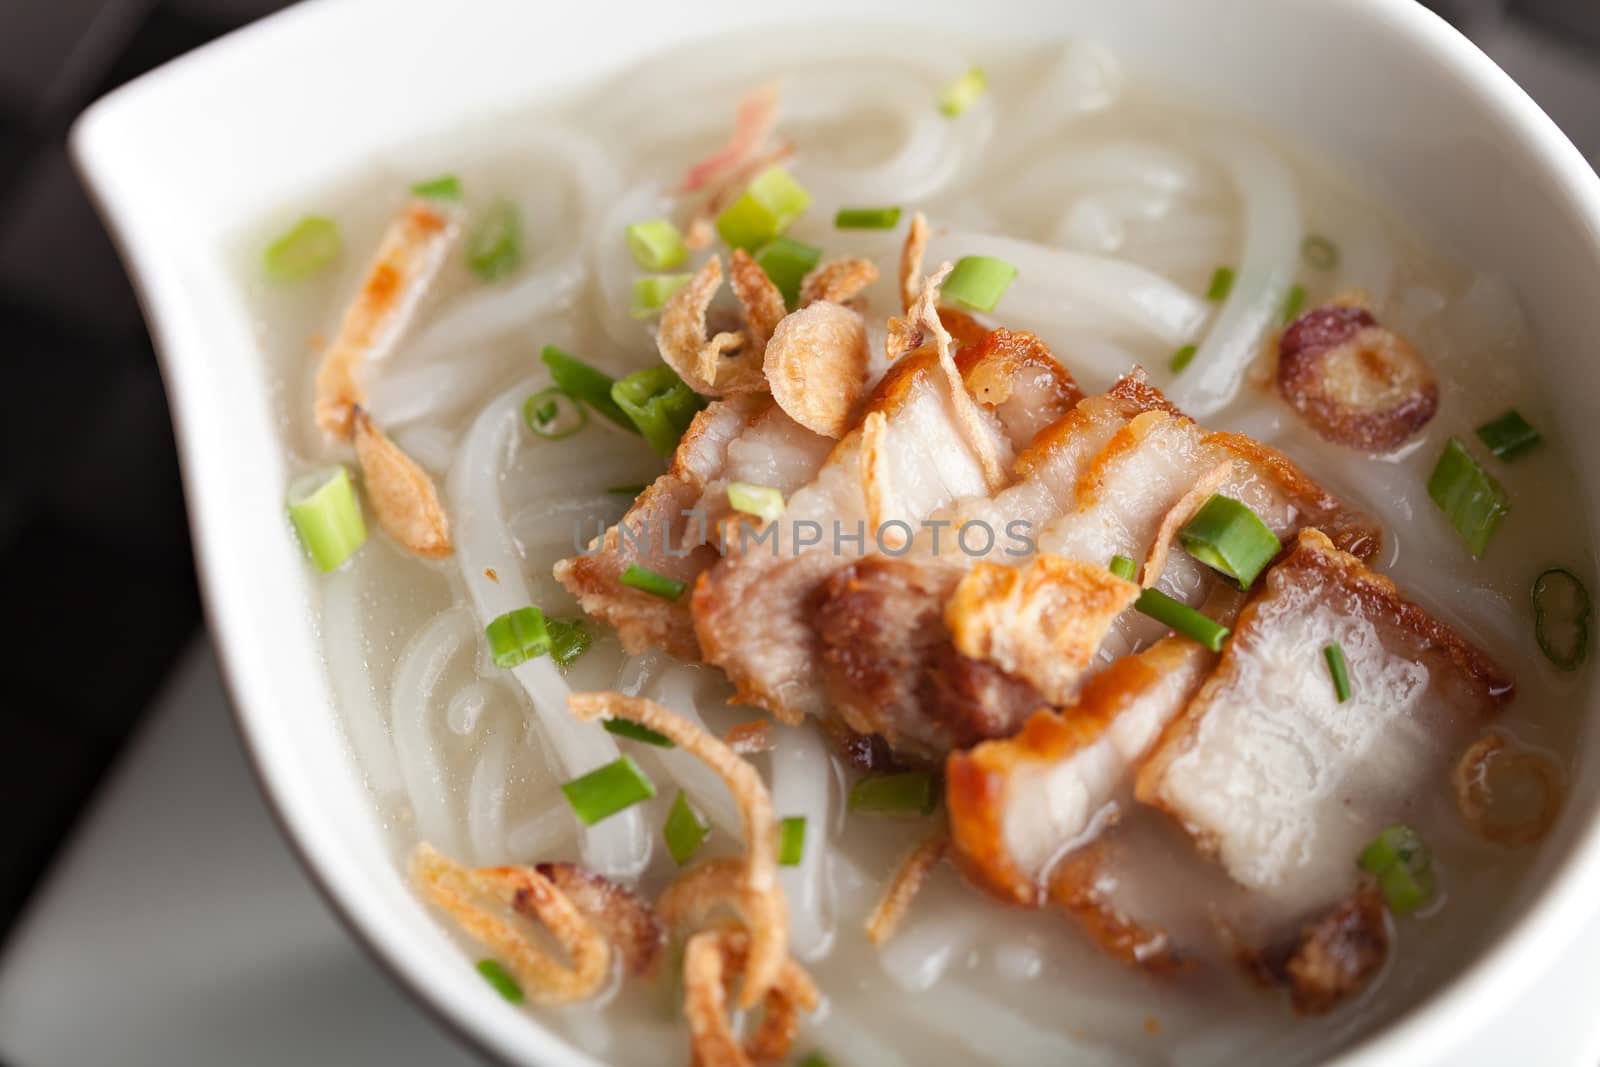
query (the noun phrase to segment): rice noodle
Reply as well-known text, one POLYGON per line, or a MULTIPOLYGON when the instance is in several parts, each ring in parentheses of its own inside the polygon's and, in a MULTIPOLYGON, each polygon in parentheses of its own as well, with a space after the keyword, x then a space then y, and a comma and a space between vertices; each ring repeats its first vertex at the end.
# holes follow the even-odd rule
POLYGON ((1283 160, 1257 139, 1219 133, 1210 139, 1209 150, 1229 171, 1244 210, 1244 243, 1231 292, 1187 369, 1171 385, 1169 398, 1192 418, 1208 418, 1233 400, 1243 383, 1246 369, 1254 362, 1269 331, 1275 327, 1297 267, 1302 237, 1301 209, 1295 183, 1283 160))
POLYGON ((479 864, 503 863, 509 859, 505 831, 505 821, 510 759, 514 732, 504 724, 490 721, 483 731, 482 750, 472 771, 466 801, 466 821, 472 850, 479 864))
POLYGON ((1002 310, 1009 324, 1021 313, 1031 320, 1060 321, 1062 303, 1098 310, 1102 314, 1170 345, 1180 345, 1195 337, 1208 311, 1203 300, 1166 279, 1126 261, 1049 248, 1025 240, 954 230, 936 228, 930 243, 930 259, 953 259, 977 253, 1003 259, 1018 268, 1018 277, 1003 299, 1002 310))
POLYGON ((825 746, 816 729, 774 726, 774 745, 769 761, 773 809, 778 818, 804 817, 805 829, 801 863, 778 868, 778 880, 789 906, 791 950, 803 960, 815 960, 825 955, 833 943, 835 928, 826 869, 832 852, 827 839, 840 786, 825 746))
MULTIPOLYGON (((532 603, 522 571, 522 560, 509 541, 499 488, 509 450, 515 446, 522 400, 535 388, 532 380, 515 385, 488 405, 467 434, 449 478, 450 509, 456 523, 457 556, 481 626, 504 613, 532 603), (484 575, 491 568, 498 582, 484 575)), ((576 722, 566 711, 567 685, 550 657, 536 657, 511 670, 532 701, 540 731, 549 748, 546 756, 559 780, 571 779, 618 758, 621 753, 613 739, 597 724, 576 722)), ((582 831, 582 850, 586 866, 609 878, 632 878, 645 869, 654 839, 637 808, 631 808, 582 831)))
POLYGON ((361 556, 351 563, 327 575, 322 588, 322 624, 324 648, 341 723, 372 791, 384 798, 404 788, 392 737, 384 728, 388 718, 380 709, 375 680, 368 668, 369 655, 363 621, 362 590, 366 577, 361 556))
POLYGON ((474 627, 466 610, 449 608, 439 614, 411 640, 399 658, 394 675, 391 717, 396 752, 420 836, 453 853, 459 851, 457 827, 451 808, 448 784, 430 714, 434 704, 434 695, 450 662, 475 639, 474 627))

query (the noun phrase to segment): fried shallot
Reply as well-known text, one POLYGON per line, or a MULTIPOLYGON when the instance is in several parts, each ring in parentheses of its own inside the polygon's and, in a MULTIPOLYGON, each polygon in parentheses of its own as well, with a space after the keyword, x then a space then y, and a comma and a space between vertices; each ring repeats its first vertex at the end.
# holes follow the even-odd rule
POLYGON ((693 1060, 697 1067, 743 1067, 780 1062, 788 1055, 798 1031, 799 1013, 815 1011, 820 999, 816 987, 805 970, 791 959, 784 959, 775 981, 764 995, 762 1020, 755 1033, 742 1043, 729 1023, 727 1002, 730 988, 741 969, 747 969, 752 948, 746 933, 731 929, 715 929, 698 932, 687 941, 684 956, 685 1014, 690 1025, 693 1060))
POLYGON ((946 855, 950 843, 948 831, 941 829, 921 842, 904 857, 866 921, 865 930, 868 939, 874 946, 881 947, 891 939, 908 911, 912 902, 935 867, 946 855))
POLYGON ((451 916, 465 934, 495 952, 517 978, 527 999, 538 1004, 572 1004, 589 999, 600 993, 609 976, 612 948, 606 938, 553 882, 531 867, 507 866, 471 869, 464 867, 424 842, 411 851, 410 876, 424 897, 451 916), (484 906, 491 901, 539 924, 554 938, 568 958, 565 964, 550 956, 533 938, 484 906))
POLYGON ((1471 828, 1484 839, 1508 847, 1525 847, 1542 839, 1560 814, 1563 796, 1560 772, 1553 762, 1537 753, 1511 750, 1504 736, 1492 731, 1477 739, 1465 752, 1453 771, 1452 779, 1459 813, 1471 828), (1529 785, 1537 792, 1536 798, 1525 795, 1529 785), (1521 794, 1508 800, 1505 794, 1514 792, 1521 794))
POLYGON ((351 409, 355 452, 361 468, 365 494, 383 530, 407 551, 424 558, 440 558, 451 555, 454 550, 450 535, 448 518, 439 500, 436 486, 426 472, 380 430, 358 404, 351 409))

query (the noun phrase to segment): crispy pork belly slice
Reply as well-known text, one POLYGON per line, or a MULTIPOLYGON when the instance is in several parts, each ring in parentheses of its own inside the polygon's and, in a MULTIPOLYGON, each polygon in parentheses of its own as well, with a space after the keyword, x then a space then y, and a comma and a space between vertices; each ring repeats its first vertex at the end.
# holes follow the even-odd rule
POLYGON ((996 418, 978 410, 975 430, 958 409, 959 403, 972 404, 958 381, 953 382, 937 353, 920 352, 898 360, 878 386, 860 425, 837 444, 812 482, 789 496, 784 516, 757 531, 745 526, 727 532, 727 555, 697 581, 692 602, 694 624, 704 658, 723 668, 738 687, 740 697, 790 722, 825 711, 825 691, 818 673, 818 642, 809 622, 814 599, 830 573, 869 552, 880 532, 886 545, 925 517, 960 497, 987 495, 991 488, 986 472, 997 454, 1010 463, 1010 445, 996 418), (970 439, 975 431, 984 437, 978 447, 970 439))
POLYGON ((942 560, 917 561, 874 555, 837 571, 828 578, 811 619, 820 644, 820 673, 829 710, 853 735, 879 736, 904 761, 937 764, 947 751, 1013 732, 1044 700, 1033 686, 991 665, 957 652, 943 623, 943 606, 961 579, 961 569, 942 560), (916 691, 902 695, 894 689, 910 678, 916 691))
POLYGON ((1134 768, 1203 681, 1217 657, 1204 646, 1177 635, 1160 640, 1142 653, 1117 660, 1087 683, 1075 705, 1063 711, 1038 710, 1017 735, 951 753, 946 763, 946 794, 955 860, 970 880, 1003 899, 1034 906, 1042 900, 1053 864, 1098 834, 1118 814, 1119 800, 1128 793, 1134 768))
POLYGON ((700 655, 686 597, 673 602, 620 584, 620 576, 631 562, 689 584, 719 558, 714 542, 718 522, 728 513, 726 486, 733 480, 753 481, 787 491, 806 482, 820 465, 831 442, 795 424, 765 396, 745 394, 714 402, 696 416, 677 448, 669 468, 637 498, 621 521, 590 546, 589 553, 557 562, 554 576, 577 597, 584 612, 615 627, 625 648, 634 653, 654 646, 684 659, 700 655))
POLYGON ((1399 594, 1393 585, 1316 531, 1306 530, 1288 556, 1267 574, 1264 587, 1242 613, 1215 672, 1161 740, 1137 778, 1137 797, 1170 813, 1240 884, 1304 915, 1323 911, 1350 897, 1358 878, 1353 857, 1387 824, 1416 820, 1418 805, 1469 736, 1512 695, 1512 683, 1484 654, 1399 594), (1322 651, 1336 642, 1343 649, 1352 689, 1348 701, 1338 702, 1322 651))
POLYGON ((822 651, 819 665, 831 710, 859 733, 882 736, 898 754, 921 761, 936 760, 952 748, 1011 734, 1031 712, 1046 703, 1033 686, 994 666, 963 656, 952 646, 943 608, 976 558, 955 550, 952 530, 970 522, 986 524, 996 535, 993 557, 1027 553, 1027 542, 1011 535, 1039 528, 1069 505, 1082 472, 1121 426, 1139 412, 1167 406, 1160 394, 1135 373, 1119 382, 1110 392, 1085 399, 1037 435, 1014 464, 1023 479, 994 496, 968 497, 935 514, 933 521, 946 524, 920 534, 904 558, 875 557, 852 563, 832 576, 815 601, 811 617, 822 651))
POLYGON ((964 344, 954 356, 968 390, 976 400, 998 416, 1018 448, 1026 446, 1038 433, 1072 409, 1084 396, 1069 373, 1056 359, 1050 349, 1034 334, 1000 329, 986 332, 976 343, 964 344))

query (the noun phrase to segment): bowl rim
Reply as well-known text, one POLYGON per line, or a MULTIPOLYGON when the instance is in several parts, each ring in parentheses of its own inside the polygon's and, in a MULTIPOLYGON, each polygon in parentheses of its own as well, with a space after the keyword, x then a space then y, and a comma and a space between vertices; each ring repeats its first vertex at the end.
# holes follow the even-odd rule
MULTIPOLYGON (((310 881, 363 950, 429 1014, 470 1048, 493 1059, 511 1063, 530 1053, 551 1065, 595 1065, 601 1062, 571 1045, 535 1017, 508 1029, 450 992, 454 980, 426 970, 386 922, 359 905, 354 885, 345 883, 282 798, 270 756, 263 750, 237 662, 252 651, 232 636, 206 520, 191 490, 197 478, 192 454, 202 445, 181 401, 187 358, 172 341, 171 304, 182 297, 161 247, 136 235, 131 204, 119 200, 116 167, 122 128, 137 126, 143 98, 170 94, 187 82, 203 85, 219 57, 255 46, 272 34, 283 40, 318 33, 331 12, 358 8, 360 0, 305 0, 226 35, 132 80, 91 104, 71 125, 69 155, 126 268, 151 336, 169 399, 207 629, 248 763, 274 823, 310 881)), ((1600 815, 1578 832, 1525 911, 1514 918, 1466 969, 1441 982, 1408 1011, 1355 1040, 1334 1058, 1349 1066, 1409 1061, 1422 1063, 1460 1049, 1481 1026, 1484 1009, 1523 991, 1552 964, 1566 932, 1596 913, 1600 891, 1600 815), (1457 1034, 1454 1045, 1438 1046, 1441 1034, 1457 1034)), ((1600 177, 1556 124, 1511 77, 1456 28, 1416 0, 1343 0, 1349 14, 1441 65, 1447 77, 1501 122, 1503 135, 1552 182, 1563 212, 1588 223, 1588 243, 1600 256, 1600 177)), ((401 16, 420 6, 395 6, 401 16)))

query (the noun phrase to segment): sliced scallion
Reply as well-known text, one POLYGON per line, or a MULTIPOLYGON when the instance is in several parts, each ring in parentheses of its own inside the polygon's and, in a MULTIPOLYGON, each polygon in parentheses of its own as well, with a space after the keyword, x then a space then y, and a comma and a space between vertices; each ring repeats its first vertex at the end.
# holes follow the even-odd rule
POLYGON ((780 820, 778 830, 779 834, 778 863, 784 866, 798 866, 803 860, 805 841, 806 818, 802 816, 784 818, 780 820))
POLYGON ((552 618, 545 621, 550 640, 550 656, 561 667, 568 667, 587 650, 593 640, 583 619, 556 619, 552 618))
POLYGON ((610 718, 603 721, 603 726, 606 731, 615 735, 665 749, 676 748, 675 743, 668 737, 641 724, 626 719, 610 718))
POLYGON ((1281 309, 1280 318, 1281 324, 1286 326, 1294 321, 1299 315, 1304 306, 1307 297, 1307 293, 1303 286, 1297 284, 1292 286, 1286 295, 1284 303, 1281 309))
POLYGON ((1234 579, 1242 589, 1250 586, 1261 571, 1282 548, 1280 540, 1251 509, 1233 498, 1214 493, 1178 533, 1178 540, 1189 554, 1208 566, 1234 579))
POLYGON ((1001 297, 1018 274, 1017 267, 1002 260, 986 256, 963 256, 957 261, 942 287, 942 295, 974 310, 986 312, 993 311, 1001 297))
POLYGON ((611 391, 617 380, 553 345, 545 345, 541 352, 541 359, 549 369, 556 384, 567 395, 582 402, 617 425, 631 432, 639 432, 634 422, 612 398, 611 391))
POLYGON ((1389 910, 1400 915, 1408 914, 1416 910, 1434 896, 1435 884, 1429 852, 1415 831, 1407 825, 1394 825, 1383 830, 1358 855, 1358 866, 1375 876, 1389 910))
POLYGON ((1223 642, 1231 630, 1183 603, 1155 589, 1145 589, 1135 603, 1135 608, 1141 613, 1204 645, 1213 651, 1221 651, 1223 642))
POLYGON ((466 258, 469 268, 483 281, 495 281, 513 274, 521 264, 521 218, 517 206, 510 201, 502 200, 493 204, 474 227, 466 245, 466 258))
POLYGON ((1481 558, 1500 523, 1509 511, 1509 502, 1502 486, 1479 465, 1457 438, 1451 436, 1428 481, 1427 490, 1431 499, 1443 512, 1475 558, 1481 558))
POLYGON ((1568 569, 1557 567, 1545 570, 1536 579, 1532 587, 1536 640, 1542 652, 1555 666, 1564 671, 1576 671, 1586 659, 1592 609, 1591 598, 1583 582, 1568 569))
POLYGON ((560 440, 571 436, 585 427, 588 418, 586 410, 557 385, 528 396, 523 405, 524 420, 531 432, 548 440, 560 440))
POLYGON ((347 470, 343 465, 311 473, 295 481, 289 489, 287 505, 290 518, 304 547, 319 570, 329 572, 338 567, 365 543, 367 533, 359 503, 347 470))
POLYGON ((1505 414, 1476 428, 1476 435, 1496 458, 1504 460, 1512 459, 1538 445, 1542 440, 1541 436, 1516 410, 1508 410, 1505 414))
POLYGON ((561 789, 576 817, 586 826, 591 826, 621 811, 656 795, 656 787, 629 756, 625 756, 562 784, 561 789))
POLYGON ((1169 366, 1173 373, 1178 373, 1184 370, 1192 361, 1197 353, 1197 345, 1189 344, 1179 348, 1170 359, 1169 366))
POLYGON ((831 1061, 820 1051, 812 1051, 800 1061, 797 1067, 833 1067, 831 1061))
POLYGON ((802 280, 821 260, 822 250, 817 247, 785 237, 778 237, 760 249, 755 256, 756 261, 782 294, 787 306, 792 309, 798 302, 802 280))
POLYGON ((690 859, 709 834, 710 826, 691 807, 684 793, 680 790, 663 825, 663 835, 670 854, 677 865, 682 866, 690 859))
POLYGON ((1137 565, 1133 559, 1120 555, 1114 555, 1110 562, 1109 570, 1118 577, 1126 581, 1133 581, 1137 572, 1137 565))
POLYGON ((1351 692, 1348 675, 1348 668, 1341 644, 1334 642, 1325 646, 1323 651, 1338 703, 1344 703, 1350 698, 1351 692))
POLYGON ((864 777, 852 786, 848 799, 848 810, 853 813, 876 814, 902 814, 926 815, 933 812, 938 803, 937 784, 934 775, 926 770, 864 777))
POLYGON ((783 514, 785 507, 783 495, 778 489, 744 482, 731 482, 727 490, 729 504, 736 511, 757 516, 765 522, 774 521, 783 514))
POLYGON ((633 259, 644 270, 657 272, 669 270, 681 264, 688 257, 688 249, 678 228, 668 219, 661 218, 629 225, 626 229, 626 240, 633 259))
POLYGON ((973 66, 960 76, 941 88, 938 99, 939 110, 948 117, 957 117, 969 110, 982 96, 987 90, 987 76, 981 67, 973 66))
POLYGON ((537 606, 528 606, 505 613, 492 620, 485 629, 492 660, 496 666, 506 670, 551 651, 551 639, 543 613, 537 606))
POLYGON ((343 245, 338 227, 332 219, 322 216, 306 216, 268 245, 263 254, 264 273, 269 280, 282 283, 301 281, 316 274, 338 257, 343 245))
POLYGON ((676 274, 643 276, 635 279, 633 284, 628 315, 636 319, 647 319, 659 314, 669 299, 691 279, 692 275, 685 273, 676 274))
POLYGON ((771 166, 756 177, 741 196, 718 216, 715 225, 720 236, 731 247, 753 252, 779 236, 810 206, 810 194, 782 166, 771 166))
POLYGON ((897 225, 901 214, 901 208, 892 206, 877 208, 841 208, 836 214, 835 227, 839 229, 892 229, 897 225))
POLYGON ((686 589, 686 583, 643 567, 631 562, 625 569, 619 580, 624 585, 670 601, 677 601, 686 589))
POLYGON ((1331 240, 1319 235, 1309 235, 1303 241, 1301 247, 1302 257, 1308 265, 1318 270, 1329 271, 1335 268, 1339 261, 1339 252, 1337 247, 1331 240))
POLYGON ((1231 291, 1235 278, 1235 273, 1232 268, 1225 266, 1218 266, 1214 272, 1207 291, 1207 299, 1214 302, 1221 302, 1227 299, 1231 291))
POLYGON ((523 1002, 523 993, 519 985, 497 960, 485 958, 479 961, 475 967, 479 974, 507 1001, 516 1004, 523 1002))
POLYGON ((410 190, 413 195, 428 199, 459 202, 462 198, 462 184, 457 176, 447 174, 413 184, 410 190))
POLYGON ((635 373, 617 381, 611 386, 610 395, 618 408, 623 411, 658 455, 671 456, 695 415, 706 405, 705 399, 688 387, 668 365, 661 364, 635 373))

